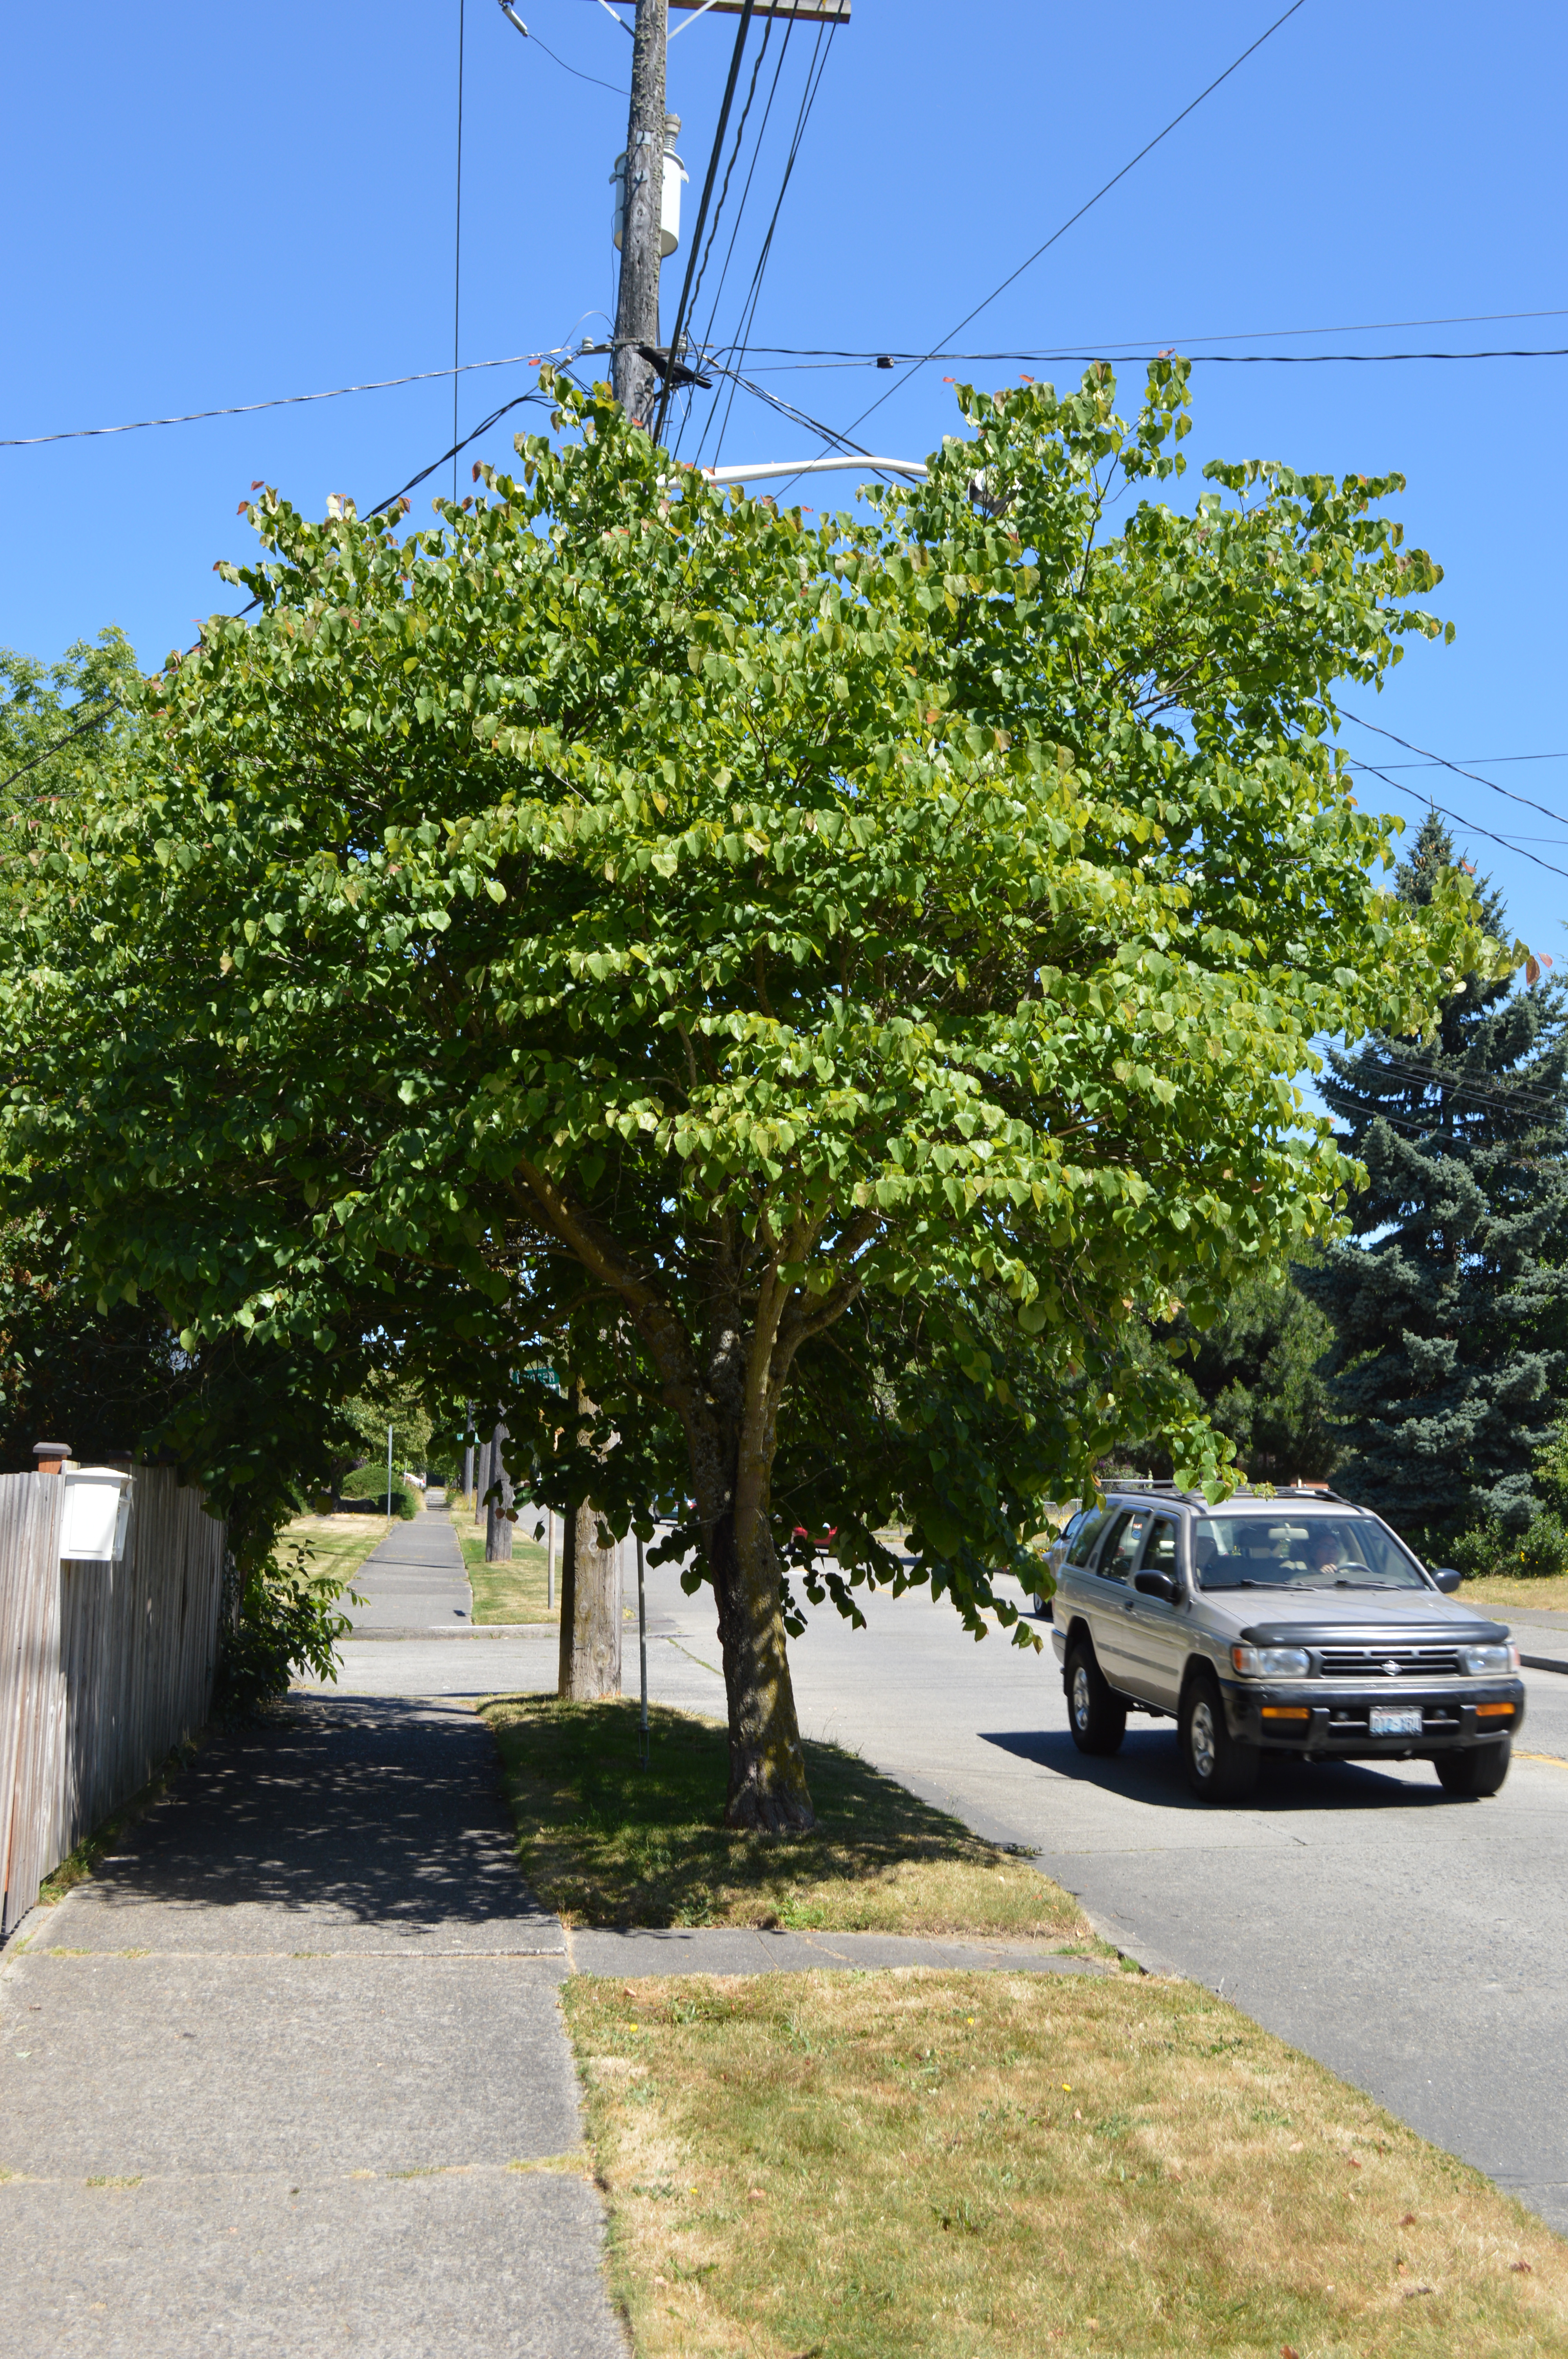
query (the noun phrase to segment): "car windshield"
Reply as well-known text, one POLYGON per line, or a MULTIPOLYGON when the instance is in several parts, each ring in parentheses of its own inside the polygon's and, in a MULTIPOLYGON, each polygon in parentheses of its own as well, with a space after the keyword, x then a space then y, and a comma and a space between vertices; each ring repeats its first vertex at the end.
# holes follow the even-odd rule
POLYGON ((1369 1518, 1312 1515, 1276 1518, 1250 1515, 1203 1516, 1193 1527, 1193 1564, 1199 1586, 1206 1591, 1252 1587, 1302 1589, 1385 1588, 1418 1590, 1426 1586, 1417 1564, 1380 1525, 1369 1518))

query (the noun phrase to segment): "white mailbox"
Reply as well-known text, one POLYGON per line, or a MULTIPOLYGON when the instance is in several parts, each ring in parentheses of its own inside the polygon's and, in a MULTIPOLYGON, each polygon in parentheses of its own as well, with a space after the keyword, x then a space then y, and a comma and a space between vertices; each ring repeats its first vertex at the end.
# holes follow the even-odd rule
POLYGON ((123 1558, 129 1513, 131 1479, 128 1472, 103 1467, 66 1469, 61 1477, 65 1487, 60 1548, 61 1560, 117 1562, 123 1558))

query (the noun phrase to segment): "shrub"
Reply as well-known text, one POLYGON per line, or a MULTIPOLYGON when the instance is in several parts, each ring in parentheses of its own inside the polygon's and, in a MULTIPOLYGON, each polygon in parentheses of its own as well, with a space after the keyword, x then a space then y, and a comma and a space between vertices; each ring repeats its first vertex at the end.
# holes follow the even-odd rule
MULTIPOLYGON (((387 1491, 384 1468, 367 1466, 357 1470, 343 1480, 341 1494, 345 1507, 357 1506, 371 1512, 385 1512, 387 1491)), ((398 1475, 395 1475, 392 1495, 392 1513, 396 1517, 410 1521, 419 1511, 418 1495, 398 1475)))
POLYGON ((1523 1532, 1508 1531, 1494 1518, 1472 1527, 1454 1542, 1450 1552, 1451 1561, 1469 1578, 1494 1576, 1541 1578, 1568 1571, 1568 1527, 1556 1511, 1544 1508, 1523 1532))
POLYGON ((330 1574, 310 1571, 306 1547, 297 1543, 282 1555, 275 1551, 246 1578, 240 1594, 237 1618, 228 1633, 214 1697, 214 1714, 221 1718, 245 1715, 287 1691, 295 1669, 309 1669, 320 1679, 336 1680, 338 1667, 334 1647, 352 1626, 341 1606, 347 1584, 330 1574))

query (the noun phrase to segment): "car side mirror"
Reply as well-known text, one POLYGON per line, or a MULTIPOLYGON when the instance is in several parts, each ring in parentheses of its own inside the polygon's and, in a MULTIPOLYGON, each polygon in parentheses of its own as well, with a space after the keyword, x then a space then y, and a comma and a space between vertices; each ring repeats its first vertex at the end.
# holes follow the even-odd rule
POLYGON ((1460 1571, 1452 1567, 1435 1569, 1431 1575, 1438 1590, 1446 1594, 1452 1594, 1460 1588, 1464 1576, 1460 1571))
POLYGON ((1163 1571, 1145 1571, 1135 1574, 1133 1585, 1136 1591, 1144 1595, 1160 1598, 1172 1605, 1176 1602, 1180 1593, 1177 1582, 1163 1571))

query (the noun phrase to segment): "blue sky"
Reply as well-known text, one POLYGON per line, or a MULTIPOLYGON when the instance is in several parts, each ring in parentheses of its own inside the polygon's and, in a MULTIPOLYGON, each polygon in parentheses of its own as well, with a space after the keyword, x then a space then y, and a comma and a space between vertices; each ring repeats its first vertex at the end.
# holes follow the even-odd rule
MULTIPOLYGON (((0 170, 13 270, 0 365, 0 435, 37 435, 441 367, 451 360, 459 0, 275 0, 263 11, 168 0, 138 11, 89 0, 70 10, 13 12, 6 39, 12 101, 0 170)), ((1229 351, 1415 350, 1568 344, 1561 97, 1568 41, 1563 12, 1513 0, 1480 11, 1448 0, 1307 0, 1285 27, 963 333, 971 352, 1133 342, 1229 351)), ((1044 0, 860 0, 832 43, 778 223, 751 337, 757 345, 925 351, 1271 22, 1284 0, 1065 9, 1044 0)), ((1560 711, 1564 360, 1197 368, 1191 456, 1278 457, 1302 467, 1404 472, 1406 527, 1447 569, 1436 603, 1459 629, 1452 649, 1412 648, 1371 717, 1450 758, 1552 756, 1487 772, 1564 818, 1547 818, 1439 770, 1393 773, 1520 848, 1460 836, 1505 891, 1515 927, 1562 962, 1565 879, 1529 864, 1524 851, 1568 870, 1568 723, 1560 711)), ((150 666, 229 596, 211 574, 213 559, 250 553, 235 506, 260 476, 312 510, 339 490, 368 506, 450 441, 451 384, 441 381, 258 415, 0 452, 0 640, 45 656, 114 620, 150 666)), ((492 0, 466 0, 461 357, 531 353, 601 329, 614 293, 608 173, 624 136, 625 101, 550 60, 623 86, 632 46, 598 0, 517 0, 536 40, 521 41, 492 0)), ((953 422, 946 362, 915 373, 795 366, 761 380, 839 429, 892 385, 863 438, 879 450, 923 454, 953 422)), ((795 28, 715 322, 716 342, 734 336, 817 37, 795 28)), ((736 19, 676 14, 669 87, 697 202, 736 19)), ((805 456, 811 438, 742 396, 725 431, 726 460, 805 456)), ((467 375, 458 396, 463 429, 532 379, 524 365, 467 375)), ((979 364, 977 381, 999 385, 1028 364, 979 364)), ((665 266, 666 333, 686 255, 665 266)), ((1368 799, 1414 815, 1416 806, 1368 780, 1368 799)), ((475 448, 504 460, 515 419, 475 448)), ((850 478, 806 494, 836 506, 850 478)), ((753 123, 783 41, 776 26, 753 123)))

